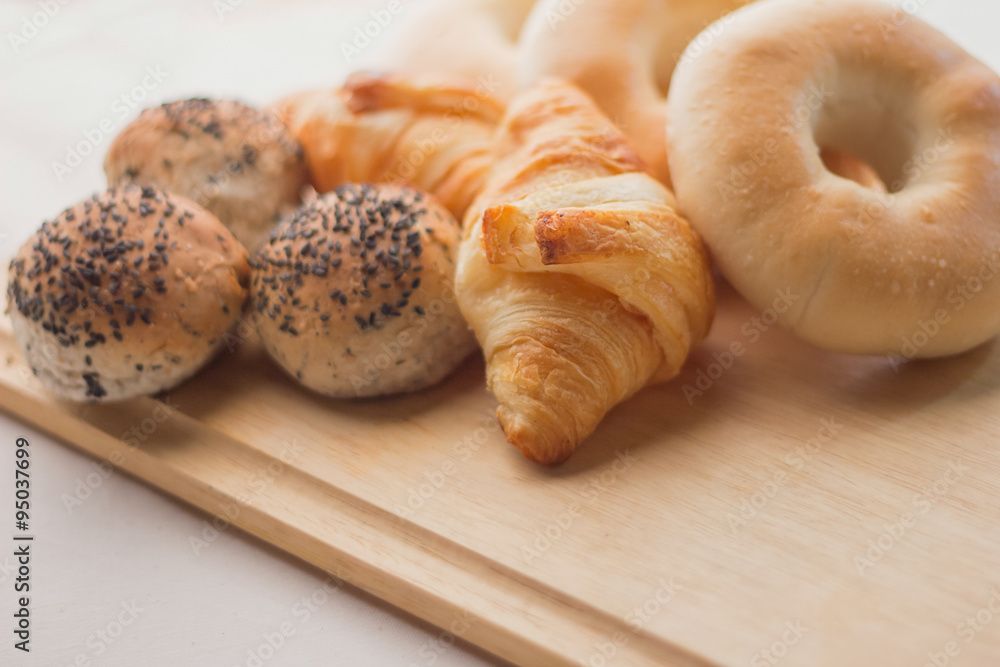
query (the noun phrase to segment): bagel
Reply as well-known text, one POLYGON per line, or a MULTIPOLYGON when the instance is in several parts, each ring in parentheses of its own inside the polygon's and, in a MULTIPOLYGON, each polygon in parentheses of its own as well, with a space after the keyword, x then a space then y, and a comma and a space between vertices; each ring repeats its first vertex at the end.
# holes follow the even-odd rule
POLYGON ((1000 333, 1000 151, 1000 77, 932 27, 890 5, 866 0, 763 0, 734 13, 713 39, 694 42, 674 73, 666 112, 670 171, 681 211, 704 238, 725 277, 755 306, 765 310, 781 292, 793 301, 778 321, 819 347, 850 353, 924 357, 958 354, 1000 333), (855 156, 869 167, 844 169, 829 158, 830 150, 855 156))
POLYGON ((572 81, 592 96, 601 108, 630 139, 651 173, 668 185, 670 181, 665 145, 666 94, 674 68, 691 39, 703 29, 751 0, 539 0, 522 29, 518 67, 519 85, 526 87, 550 75, 572 81))

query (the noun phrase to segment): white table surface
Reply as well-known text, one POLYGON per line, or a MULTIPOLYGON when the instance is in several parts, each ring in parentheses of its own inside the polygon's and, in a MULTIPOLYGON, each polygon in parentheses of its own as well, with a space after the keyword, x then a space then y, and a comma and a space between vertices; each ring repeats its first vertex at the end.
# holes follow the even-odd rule
MULTIPOLYGON (((328 665, 416 667, 503 664, 498 660, 346 584, 331 588, 326 574, 234 528, 213 535, 208 516, 116 471, 103 479, 93 460, 0 413, 0 506, 6 513, 13 504, 13 441, 21 435, 30 439, 32 456, 32 653, 13 650, 14 558, 8 547, 0 550, 0 665, 221 666, 264 667, 328 665), (209 539, 195 550, 191 538, 209 539), (67 506, 73 496, 86 498, 67 506)), ((111 138, 92 133, 107 118, 117 131, 144 106, 195 95, 234 97, 259 105, 300 89, 336 84, 357 63, 347 64, 339 47, 373 8, 384 8, 389 2, 348 0, 131 0, 5 0, 0 6, 0 257, 10 256, 39 222, 104 186, 101 162, 111 138), (94 151, 60 179, 52 163, 66 161, 67 147, 83 140, 87 130, 95 140, 94 151), (161 73, 136 109, 123 118, 116 101, 142 83, 148 67, 161 73), (43 4, 59 10, 17 49, 8 34, 22 33, 25 18, 41 12, 43 4)), ((896 0, 898 4, 940 28, 994 68, 1000 69, 1000 49, 994 32, 1000 23, 1000 4, 994 0, 896 0)), ((371 44, 369 58, 393 36, 393 24, 371 44)), ((417 0, 403 0, 399 23, 417 0)), ((8 527, 0 528, 0 544, 9 544, 8 527)))

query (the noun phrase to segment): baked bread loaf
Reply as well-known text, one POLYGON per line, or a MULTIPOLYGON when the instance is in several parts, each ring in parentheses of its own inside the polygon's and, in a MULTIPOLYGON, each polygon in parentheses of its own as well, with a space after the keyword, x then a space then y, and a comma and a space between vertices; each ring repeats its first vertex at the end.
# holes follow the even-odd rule
POLYGON ((280 216, 293 210, 301 201, 301 193, 308 180, 302 149, 273 113, 256 110, 238 102, 225 100, 189 99, 147 109, 121 132, 111 145, 104 166, 110 186, 124 181, 153 185, 189 198, 216 215, 251 252, 264 241, 280 216))
POLYGON ((971 348, 1000 333, 1000 168, 1000 77, 936 30, 891 5, 863 0, 768 0, 740 10, 697 58, 683 58, 671 85, 668 120, 671 171, 681 209, 705 239, 725 276, 756 308, 768 308, 780 290, 798 297, 778 321, 814 345, 842 352, 917 357, 952 355, 971 348), (830 148, 861 159, 869 167, 849 168, 829 155, 830 148))
POLYGON ((432 194, 459 219, 481 187, 490 168, 493 137, 497 123, 503 112, 503 105, 481 87, 456 85, 437 78, 423 78, 361 73, 351 76, 342 88, 301 94, 283 100, 274 107, 305 150, 314 187, 322 193, 347 183, 408 184, 432 194))
POLYGON ((485 353, 488 385, 500 402, 496 413, 508 440, 530 459, 544 463, 562 462, 588 436, 610 409, 650 383, 676 376, 691 347, 706 337, 714 312, 713 284, 708 259, 698 237, 675 212, 673 195, 650 175, 625 139, 583 92, 566 82, 544 81, 515 97, 499 130, 497 163, 485 189, 467 213, 456 281, 459 303, 485 353))
POLYGON ((308 203, 280 225, 276 234, 253 259, 252 300, 258 314, 258 330, 269 353, 286 371, 312 390, 338 398, 368 397, 417 390, 439 382, 472 352, 476 343, 456 304, 453 288, 454 252, 459 238, 458 224, 447 210, 423 192, 396 186, 344 185, 308 203))
POLYGON ((75 401, 112 401, 150 394, 173 387, 200 369, 217 351, 224 335, 237 321, 246 298, 249 273, 246 250, 213 215, 188 200, 148 186, 141 187, 129 184, 92 196, 46 223, 24 244, 10 264, 7 297, 15 337, 36 377, 56 395, 75 401))
MULTIPOLYGON (((705 28, 752 0, 589 0, 573 3, 562 0, 539 0, 524 25, 519 46, 519 84, 525 86, 546 77, 560 77, 575 83, 595 99, 600 107, 625 134, 654 175, 663 182, 670 184, 665 145, 666 94, 673 71, 688 43, 705 28)), ((706 42, 715 39, 715 32, 705 32, 706 42)), ((718 33, 725 29, 724 23, 718 23, 718 33)))

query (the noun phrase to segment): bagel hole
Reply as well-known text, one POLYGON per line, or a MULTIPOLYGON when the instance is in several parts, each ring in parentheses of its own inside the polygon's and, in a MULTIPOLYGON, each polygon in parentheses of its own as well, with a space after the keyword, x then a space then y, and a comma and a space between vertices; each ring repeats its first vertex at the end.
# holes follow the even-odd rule
POLYGON ((876 170, 869 164, 863 160, 849 153, 836 149, 820 147, 820 157, 827 170, 836 175, 859 184, 862 186, 877 192, 883 193, 887 192, 887 186, 876 170))
POLYGON ((907 168, 918 142, 912 102, 914 96, 899 83, 881 80, 876 71, 845 68, 833 82, 814 86, 815 94, 822 102, 814 118, 813 135, 824 166, 832 173, 879 192, 897 192, 906 186, 909 176, 907 168))

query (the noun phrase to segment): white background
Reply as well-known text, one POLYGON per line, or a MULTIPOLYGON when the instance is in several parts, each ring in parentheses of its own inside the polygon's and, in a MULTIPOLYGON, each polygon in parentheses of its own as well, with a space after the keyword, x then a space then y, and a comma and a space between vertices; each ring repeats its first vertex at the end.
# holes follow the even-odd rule
MULTIPOLYGON (((12 650, 13 556, 5 546, 0 550, 0 665, 231 666, 391 665, 414 666, 498 665, 503 663, 460 642, 450 647, 438 642, 442 632, 346 584, 328 594, 322 588, 327 575, 235 529, 229 529, 195 553, 191 536, 211 536, 206 515, 117 472, 100 481, 81 504, 66 508, 66 496, 84 496, 88 474, 92 484, 100 477, 93 461, 0 413, 0 518, 13 507, 13 441, 20 435, 31 441, 33 555, 32 566, 32 654, 12 650), (284 624, 294 632, 258 664, 250 656, 284 624), (123 603, 140 608, 132 623, 107 644, 97 632, 114 631, 123 603), (324 600, 304 619, 302 598, 324 600)), ((122 121, 115 101, 141 83, 148 68, 159 69, 163 77, 140 106, 196 95, 237 98, 260 106, 296 90, 337 84, 356 63, 346 63, 340 47, 373 8, 384 8, 387 1, 225 0, 234 9, 221 15, 212 0, 49 0, 59 11, 16 51, 7 34, 22 31, 23 19, 40 11, 40 1, 3 0, 0 15, 0 258, 11 255, 38 223, 104 186, 101 162, 111 138, 93 134, 106 118, 118 129, 138 112, 138 108, 122 121), (94 152, 59 179, 52 162, 66 162, 68 147, 80 143, 87 131, 96 140, 94 152)), ((995 33, 1000 21, 1000 4, 993 0, 899 0, 900 4, 938 27, 996 69, 1000 69, 1000 50, 995 33)), ((368 47, 374 53, 392 39, 393 24, 368 47)), ((0 522, 0 544, 8 544, 6 526, 0 522)), ((403 1, 399 23, 415 3, 403 1)))

